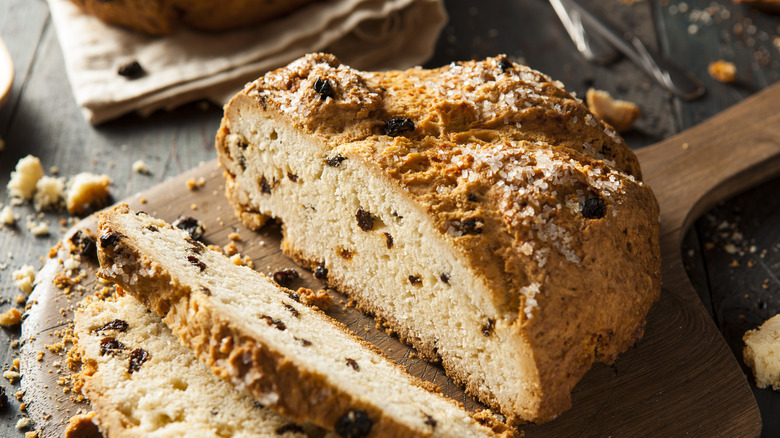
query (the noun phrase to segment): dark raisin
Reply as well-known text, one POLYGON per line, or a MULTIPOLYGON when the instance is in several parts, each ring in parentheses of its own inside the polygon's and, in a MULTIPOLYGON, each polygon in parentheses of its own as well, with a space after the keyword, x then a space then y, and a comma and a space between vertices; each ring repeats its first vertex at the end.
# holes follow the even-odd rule
POLYGON ((120 332, 124 332, 128 329, 129 325, 126 321, 119 319, 114 320, 107 323, 101 327, 95 330, 95 333, 98 333, 109 330, 115 330, 120 332))
POLYGON ((276 431, 275 431, 277 435, 281 435, 286 433, 289 432, 299 433, 303 434, 305 432, 303 428, 300 426, 296 424, 290 423, 292 424, 287 424, 276 429, 276 431))
POLYGON ((150 356, 148 352, 141 348, 137 348, 131 352, 129 361, 128 372, 131 374, 139 370, 142 364, 149 360, 150 356))
POLYGON ((271 194, 271 186, 268 182, 265 176, 261 176, 260 180, 259 181, 259 185, 261 189, 261 192, 265 194, 271 194))
POLYGON ((147 225, 149 226, 144 227, 145 229, 150 231, 153 232, 159 232, 159 230, 156 226, 152 225, 147 225))
POLYGON ((312 342, 308 340, 296 337, 294 337, 294 339, 300 342, 304 346, 311 346, 312 344, 312 342))
POLYGON ((483 232, 484 223, 480 219, 476 218, 472 218, 462 221, 452 221, 452 226, 463 235, 469 235, 467 234, 477 235, 483 232))
POLYGON ((470 192, 467 196, 467 200, 471 202, 477 202, 478 200, 477 196, 475 194, 471 193, 470 192))
POLYGON ((365 411, 353 410, 348 412, 338 419, 335 425, 334 430, 338 435, 344 438, 362 438, 368 435, 372 427, 373 422, 365 411))
POLYGON ((409 275, 408 279, 412 285, 419 285, 423 282, 422 281, 419 276, 409 275))
POLYGON ((289 310, 292 314, 293 316, 298 317, 299 317, 299 313, 297 309, 291 305, 286 303, 283 303, 284 307, 289 310))
POLYGON ((204 286, 201 286, 200 288, 203 293, 208 296, 211 296, 212 294, 211 290, 208 288, 204 286))
POLYGON ((437 425, 438 424, 436 420, 431 416, 426 414, 426 417, 424 421, 425 424, 430 426, 434 429, 437 425))
POLYGON ((281 331, 287 330, 286 329, 286 325, 281 320, 275 319, 267 315, 263 315, 260 319, 264 319, 269 326, 273 326, 277 329, 281 331))
POLYGON ((356 217, 358 225, 362 231, 369 231, 373 229, 374 223, 374 219, 373 215, 369 212, 360 208, 356 211, 356 217))
POLYGON ((132 61, 127 63, 120 66, 117 71, 118 74, 129 79, 137 79, 147 74, 139 62, 135 60, 132 61))
POLYGON ((501 57, 497 62, 497 64, 502 73, 505 73, 513 68, 513 63, 506 58, 507 57, 501 57))
POLYGON ((106 248, 115 244, 122 236, 120 233, 112 232, 108 232, 100 237, 100 242, 101 248, 106 248))
POLYGON ((387 232, 384 233, 386 239, 386 243, 387 249, 391 249, 393 246, 394 242, 392 236, 387 232))
POLYGON ((440 280, 446 284, 449 284, 450 277, 446 273, 442 273, 440 276, 440 280))
POLYGON ((593 197, 585 200, 581 212, 584 217, 590 219, 594 219, 603 218, 606 213, 606 205, 600 197, 593 197))
POLYGON ((240 153, 239 152, 236 158, 236 159, 242 171, 245 171, 246 169, 246 161, 244 156, 240 153))
POLYGON ((300 304, 300 298, 297 294, 293 292, 288 289, 282 289, 286 294, 289 297, 296 302, 299 302, 300 304))
POLYGON ((354 359, 350 358, 346 358, 346 364, 351 367, 356 371, 359 371, 360 369, 359 365, 358 364, 354 359))
POLYGON ((347 159, 343 156, 339 154, 338 154, 333 157, 329 158, 325 160, 327 165, 331 167, 339 167, 342 162, 346 160, 347 159))
POLYGON ((109 354, 113 356, 125 349, 124 344, 117 340, 113 337, 106 337, 101 340, 100 345, 100 354, 103 355, 109 354))
POLYGON ((494 327, 495 321, 492 319, 488 319, 487 323, 483 325, 481 329, 483 336, 488 337, 492 334, 494 327))
POLYGON ((329 97, 333 98, 333 90, 331 85, 328 80, 324 80, 320 78, 317 78, 314 83, 314 91, 320 94, 322 101, 329 97))
POLYGON ((205 270, 207 266, 200 260, 197 257, 190 255, 188 257, 187 255, 187 260, 192 264, 200 269, 201 272, 205 270))
POLYGON ((174 221, 172 225, 177 228, 181 229, 185 231, 189 234, 192 239, 197 240, 201 238, 205 232, 205 228, 200 221, 192 217, 186 216, 181 216, 174 221))
POLYGON ((265 407, 265 405, 264 405, 259 402, 255 400, 253 400, 253 404, 255 408, 260 409, 264 409, 265 407))
POLYGON ((201 254, 203 250, 206 247, 202 243, 196 240, 195 240, 188 236, 184 239, 191 245, 189 249, 187 250, 191 251, 196 254, 201 254))
POLYGON ((290 285, 293 281, 299 279, 299 273, 294 269, 282 269, 273 273, 273 278, 275 282, 281 286, 285 287, 290 285))
POLYGON ((387 122, 384 131, 386 135, 393 137, 397 136, 405 132, 410 131, 414 131, 415 126, 412 120, 408 118, 404 117, 399 117, 391 119, 387 122))
POLYGON ((314 277, 317 279, 322 280, 326 280, 328 275, 328 270, 325 266, 324 263, 319 263, 314 271, 314 277))
POLYGON ((97 252, 96 243, 94 237, 86 232, 79 230, 70 239, 72 243, 78 250, 80 255, 93 259, 97 259, 97 252))
POLYGON ((8 400, 6 392, 4 387, 0 386, 0 411, 2 411, 8 408, 8 400))
POLYGON ((347 249, 341 249, 339 252, 339 256, 340 256, 345 259, 349 260, 352 259, 353 255, 354 255, 353 252, 347 249))
POLYGON ((210 414, 212 415, 216 415, 215 416, 219 414, 219 410, 217 408, 213 408, 210 410, 210 414))
POLYGON ((293 182, 297 182, 298 178, 298 176, 289 172, 287 172, 287 176, 289 180, 293 182))

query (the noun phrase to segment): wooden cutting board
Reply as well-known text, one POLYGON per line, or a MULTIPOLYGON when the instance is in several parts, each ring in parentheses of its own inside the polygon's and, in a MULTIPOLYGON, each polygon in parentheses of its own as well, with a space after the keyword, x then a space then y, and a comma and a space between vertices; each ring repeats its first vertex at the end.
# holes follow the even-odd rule
MULTIPOLYGON (((550 423, 521 427, 527 437, 590 436, 700 436, 755 437, 761 432, 761 420, 748 381, 687 279, 681 257, 681 240, 689 225, 714 203, 780 173, 780 83, 685 132, 653 146, 638 151, 645 181, 652 187, 661 205, 661 240, 663 263, 662 296, 649 313, 645 337, 612 365, 595 364, 573 391, 573 408, 550 423)), ((71 316, 71 308, 84 294, 74 291, 67 297, 51 283, 66 255, 63 249, 44 265, 38 279, 42 279, 32 296, 33 304, 24 323, 22 359, 24 400, 31 416, 46 437, 59 436, 68 418, 78 410, 88 410, 88 405, 73 405, 68 394, 57 383, 63 358, 44 347, 60 340, 56 332, 64 327, 71 316)), ((196 217, 206 225, 205 241, 222 246, 229 243, 228 234, 237 230, 241 237, 237 250, 253 259, 256 269, 263 272, 296 267, 279 249, 281 236, 278 227, 270 226, 254 233, 236 221, 224 196, 224 182, 215 160, 127 200, 132 207, 173 222, 180 214, 196 217), (203 177, 206 183, 196 190, 189 190, 186 181, 203 177)), ((337 304, 328 312, 421 378, 437 383, 445 394, 464 402, 469 410, 480 406, 447 379, 440 367, 422 362, 411 349, 377 327, 372 319, 345 305, 343 297, 332 290, 337 304)), ((293 287, 304 286, 316 289, 322 286, 306 271, 299 269, 303 276, 293 287)), ((100 286, 91 272, 82 282, 88 293, 100 286)), ((72 229, 96 228, 94 218, 87 218, 72 229)))

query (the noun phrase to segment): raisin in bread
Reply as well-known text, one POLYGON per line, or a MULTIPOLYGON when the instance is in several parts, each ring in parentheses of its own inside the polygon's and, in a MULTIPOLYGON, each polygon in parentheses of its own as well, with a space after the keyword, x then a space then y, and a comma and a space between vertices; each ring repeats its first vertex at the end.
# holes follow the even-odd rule
POLYGON ((83 365, 80 377, 83 383, 82 390, 90 400, 95 414, 94 420, 106 437, 280 437, 305 437, 302 427, 259 405, 250 397, 235 390, 232 386, 216 377, 192 352, 185 348, 156 314, 150 312, 132 296, 124 295, 112 300, 94 300, 75 314, 75 331, 78 339, 77 346, 83 365))
POLYGON ((254 396, 261 403, 297 421, 308 421, 349 437, 377 436, 432 437, 484 437, 496 435, 491 429, 476 422, 459 404, 429 389, 427 385, 387 358, 378 350, 317 309, 299 303, 293 293, 280 287, 267 277, 244 266, 237 266, 219 252, 209 249, 182 231, 142 213, 134 214, 123 204, 101 215, 98 251, 101 267, 99 275, 120 285, 161 316, 174 333, 221 377, 254 396))
POLYGON ((449 375, 480 400, 501 410, 512 422, 549 420, 571 406, 571 389, 595 361, 611 362, 642 336, 646 313, 660 294, 659 208, 653 193, 642 183, 638 160, 614 130, 597 119, 558 82, 502 56, 481 61, 455 63, 439 69, 380 72, 358 72, 326 54, 310 54, 251 83, 228 103, 215 143, 225 174, 227 195, 243 223, 257 229, 270 217, 283 221, 284 252, 354 299, 360 308, 378 315, 427 360, 440 360, 449 375))
POLYGON ((208 31, 223 31, 256 24, 282 16, 316 0, 266 0, 260 4, 254 0, 230 0, 218 2, 207 0, 70 0, 86 12, 109 24, 116 25, 153 35, 163 35, 173 33, 179 22, 196 29, 208 31))
POLYGON ((770 386, 775 390, 780 390, 780 315, 776 315, 763 323, 758 329, 747 331, 743 337, 745 344, 743 351, 743 361, 752 369, 757 387, 764 388, 770 386))

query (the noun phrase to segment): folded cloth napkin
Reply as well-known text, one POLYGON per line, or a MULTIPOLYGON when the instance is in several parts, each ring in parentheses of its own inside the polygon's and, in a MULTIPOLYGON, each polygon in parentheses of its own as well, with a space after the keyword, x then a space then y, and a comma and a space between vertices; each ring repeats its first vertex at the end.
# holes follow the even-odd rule
POLYGON ((408 68, 422 63, 431 56, 438 36, 447 19, 442 0, 321 0, 279 19, 257 26, 224 33, 203 33, 180 27, 172 36, 154 37, 107 25, 82 11, 68 0, 48 0, 52 17, 63 52, 68 75, 74 95, 89 122, 97 124, 133 111, 146 115, 160 108, 170 109, 187 102, 206 99, 222 105, 246 83, 309 52, 320 51, 335 53, 344 63, 360 69, 408 68), (117 74, 119 67, 136 60, 146 73, 134 80, 117 74))

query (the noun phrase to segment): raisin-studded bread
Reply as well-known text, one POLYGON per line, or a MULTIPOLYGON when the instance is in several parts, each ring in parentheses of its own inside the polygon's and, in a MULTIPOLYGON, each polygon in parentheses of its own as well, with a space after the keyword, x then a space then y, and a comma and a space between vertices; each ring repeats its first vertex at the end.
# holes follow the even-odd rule
POLYGON ((109 24, 116 25, 153 35, 161 35, 173 33, 179 22, 199 30, 212 31, 223 31, 261 23, 291 12, 304 5, 318 0, 267 0, 260 2, 253 0, 115 0, 70 0, 86 12, 109 24))
POLYGON ((780 314, 765 321, 758 329, 747 331, 742 338, 745 343, 743 351, 743 361, 752 369, 757 388, 765 388, 770 386, 775 390, 780 390, 780 314))
POLYGON ((597 120, 585 106, 544 75, 502 57, 453 64, 439 69, 380 72, 357 72, 326 53, 308 55, 247 85, 228 105, 215 143, 225 172, 227 196, 244 224, 257 229, 270 217, 284 222, 284 252, 354 299, 361 308, 377 315, 429 360, 440 359, 448 374, 482 401, 501 410, 512 422, 550 420, 570 406, 572 388, 594 361, 609 362, 641 338, 646 314, 660 293, 659 208, 651 190, 641 182, 638 160, 612 128, 597 120))
POLYGON ((256 403, 254 399, 237 391, 229 384, 216 377, 193 353, 184 347, 157 315, 151 312, 133 297, 125 295, 113 300, 95 300, 75 314, 75 330, 78 340, 77 345, 83 365, 80 375, 83 382, 82 390, 89 399, 96 414, 94 419, 106 437, 268 437, 306 437, 301 427, 256 403))
POLYGON ((334 431, 343 437, 487 437, 496 435, 491 429, 478 423, 457 403, 429 389, 427 385, 387 358, 378 350, 320 311, 297 302, 296 295, 280 287, 267 277, 244 266, 237 266, 219 252, 209 249, 182 231, 142 213, 134 214, 123 204, 100 215, 98 252, 101 268, 98 275, 115 282, 163 317, 165 322, 182 341, 219 376, 251 394, 261 403, 299 422, 308 421, 334 431))

